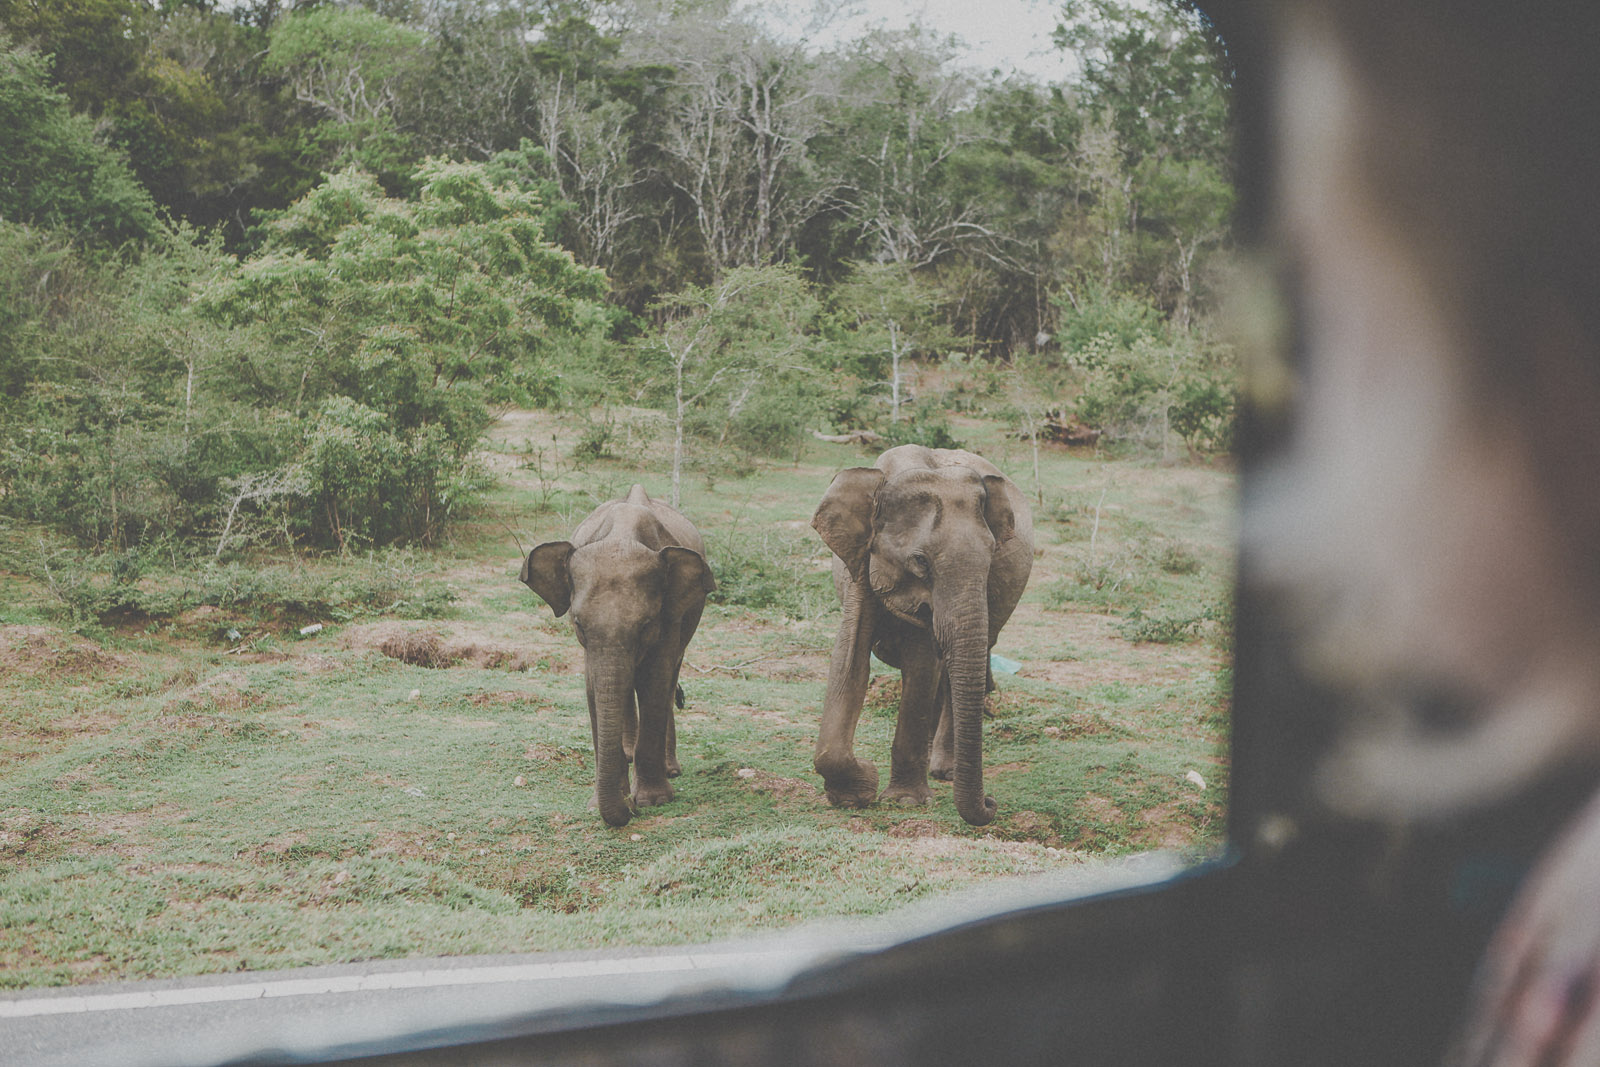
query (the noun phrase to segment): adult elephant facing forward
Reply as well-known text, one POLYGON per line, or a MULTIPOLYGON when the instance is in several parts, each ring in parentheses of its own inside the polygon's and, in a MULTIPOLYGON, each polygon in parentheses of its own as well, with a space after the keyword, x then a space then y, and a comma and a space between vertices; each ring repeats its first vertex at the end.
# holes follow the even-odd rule
POLYGON ((836 475, 811 522, 836 557, 832 571, 844 612, 831 659, 814 765, 834 806, 865 807, 877 797, 878 769, 854 755, 854 735, 865 697, 871 653, 902 672, 901 702, 891 756, 891 777, 881 799, 920 804, 931 801, 928 776, 953 778, 956 807, 966 823, 984 826, 995 817, 995 801, 984 794, 982 772, 982 706, 989 683, 989 652, 1025 588, 1033 558, 1031 512, 1023 493, 993 465, 971 452, 905 445, 886 450, 871 468, 849 468, 836 475))

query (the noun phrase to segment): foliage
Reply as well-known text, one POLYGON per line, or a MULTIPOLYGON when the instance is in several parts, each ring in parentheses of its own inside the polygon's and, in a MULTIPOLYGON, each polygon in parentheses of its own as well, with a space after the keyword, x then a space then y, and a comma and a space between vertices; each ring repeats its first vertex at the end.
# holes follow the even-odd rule
POLYGON ((763 450, 793 443, 804 429, 815 403, 817 371, 807 362, 813 344, 808 332, 819 307, 802 275, 790 266, 733 269, 714 285, 691 287, 659 301, 655 310, 665 320, 659 330, 643 339, 639 347, 645 386, 664 402, 674 422, 672 504, 681 500, 681 474, 685 459, 686 433, 707 442, 763 450))
POLYGON ((1225 346, 1209 342, 1192 331, 1171 331, 1141 303, 1123 296, 1094 306, 1106 310, 1084 316, 1083 328, 1101 327, 1100 331, 1068 353, 1070 364, 1079 373, 1081 390, 1075 404, 1076 415, 1086 424, 1104 430, 1109 441, 1130 441, 1159 449, 1166 456, 1171 435, 1181 438, 1191 453, 1231 448, 1235 391, 1232 352, 1225 346))
POLYGON ((293 11, 274 25, 265 61, 266 70, 285 76, 297 100, 313 109, 323 121, 309 132, 313 141, 328 145, 325 158, 334 166, 354 162, 372 171, 392 175, 403 173, 414 157, 393 116, 408 80, 421 74, 426 34, 363 8, 329 4, 293 11))
POLYGON ((747 529, 738 524, 707 533, 707 555, 719 587, 708 596, 708 602, 754 610, 775 610, 790 619, 808 619, 831 607, 835 598, 829 574, 813 567, 814 541, 792 531, 747 529))
POLYGON ((241 386, 255 401, 310 419, 308 444, 292 461, 306 470, 313 505, 304 530, 316 542, 346 548, 352 536, 362 543, 435 540, 444 526, 475 498, 478 481, 470 454, 488 420, 488 403, 529 398, 546 390, 555 370, 544 360, 549 337, 603 327, 603 278, 543 239, 541 202, 525 191, 493 182, 486 166, 429 162, 414 177, 419 193, 406 200, 386 197, 372 176, 351 168, 334 175, 306 198, 269 221, 263 249, 203 291, 197 306, 203 318, 262 335, 261 357, 239 367, 241 386))
POLYGON ((1233 614, 1231 600, 1206 605, 1193 613, 1149 614, 1135 606, 1116 626, 1117 632, 1130 642, 1164 644, 1181 643, 1196 639, 1206 623, 1216 623, 1218 631, 1218 641, 1225 648, 1232 648, 1233 614))
POLYGON ((290 564, 235 560, 220 564, 174 540, 148 543, 122 552, 93 552, 49 543, 41 538, 0 544, 0 567, 33 578, 46 593, 49 613, 76 632, 138 621, 166 624, 209 642, 229 643, 229 629, 320 621, 346 621, 377 615, 432 619, 448 613, 456 594, 432 574, 433 564, 410 548, 394 548, 346 555, 319 569, 290 564), (194 613, 205 608, 221 609, 215 616, 194 613))
POLYGON ((277 413, 235 403, 228 396, 222 349, 233 342, 222 328, 194 320, 186 305, 193 288, 225 267, 217 243, 180 228, 159 230, 145 254, 135 259, 93 255, 28 228, 0 222, 0 275, 12 296, 1 313, 10 328, 0 333, 0 512, 53 524, 84 544, 121 547, 159 536, 197 537, 216 516, 219 483, 242 469, 276 458, 294 434, 277 413))
POLYGON ((85 116, 72 114, 66 95, 50 86, 50 61, 45 56, 12 44, 0 32, 0 158, 5 161, 6 180, 0 182, 0 219, 56 227, 90 242, 114 245, 151 239, 158 227, 154 202, 129 169, 124 155, 96 138, 93 122, 85 116))
POLYGON ((959 439, 955 437, 950 421, 942 412, 932 411, 924 405, 915 408, 911 417, 889 425, 882 435, 885 445, 916 444, 931 448, 945 448, 952 449, 964 447, 959 439))
POLYGON ((852 264, 851 273, 832 288, 831 307, 842 329, 837 330, 830 360, 850 377, 845 387, 887 402, 890 424, 901 421, 905 373, 912 358, 934 356, 954 345, 955 337, 936 317, 937 293, 901 262, 852 264))
POLYGON ((425 158, 489 161, 499 153, 520 152, 544 189, 546 234, 612 278, 611 297, 634 314, 688 285, 712 285, 730 269, 801 261, 828 288, 863 262, 909 271, 937 297, 935 313, 917 322, 949 331, 969 353, 1005 356, 1056 330, 1053 297, 1091 280, 1140 292, 1182 329, 1204 319, 1215 304, 1215 265, 1229 242, 1228 77, 1215 36, 1203 20, 1168 6, 1082 0, 1063 6, 1057 45, 1079 54, 1078 75, 1062 85, 964 71, 951 43, 924 29, 874 30, 825 51, 807 25, 781 35, 739 7, 593 2, 509 6, 476 0, 440 5, 228 5, 79 0, 67 5, 0 0, 0 27, 54 61, 54 84, 130 160, 133 172, 163 208, 198 226, 223 225, 230 249, 253 250, 257 212, 283 209, 319 183, 321 173, 357 163, 391 193, 409 192, 425 158))

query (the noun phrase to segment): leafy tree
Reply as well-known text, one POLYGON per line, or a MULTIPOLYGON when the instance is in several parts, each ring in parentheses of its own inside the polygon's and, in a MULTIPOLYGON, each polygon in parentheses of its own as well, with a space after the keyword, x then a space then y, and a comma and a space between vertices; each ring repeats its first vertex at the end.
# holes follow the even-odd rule
POLYGON ((844 365, 866 379, 867 388, 889 387, 890 422, 900 422, 905 371, 912 356, 936 355, 954 339, 935 317, 936 293, 914 275, 904 263, 861 263, 833 290, 833 304, 850 326, 842 342, 848 357, 844 365))
POLYGON ((1081 67, 1077 85, 1084 109, 1092 118, 1079 157, 1083 185, 1091 197, 1092 238, 1099 248, 1098 280, 1106 286, 1135 286, 1152 293, 1183 327, 1190 321, 1197 290, 1197 256, 1226 240, 1233 199, 1228 179, 1230 143, 1228 103, 1229 76, 1216 35, 1202 16, 1168 1, 1139 6, 1115 0, 1067 0, 1056 34, 1057 45, 1074 51, 1081 67))
POLYGON ((951 67, 951 45, 915 28, 902 33, 875 32, 857 45, 842 70, 841 99, 833 128, 821 147, 837 175, 836 209, 851 222, 859 257, 924 267, 991 237, 981 199, 962 195, 949 178, 950 163, 964 150, 980 142, 985 134, 971 121, 976 84, 972 77, 951 67))
POLYGON ((192 536, 212 518, 218 482, 246 464, 272 461, 283 445, 270 414, 229 404, 221 385, 229 368, 219 352, 234 341, 221 328, 193 321, 186 308, 195 283, 223 267, 224 258, 216 244, 180 228, 159 230, 137 259, 86 252, 61 238, 16 224, 0 223, 0 284, 6 293, 0 344, 0 510, 57 527, 85 544, 119 550, 151 538, 192 536))
POLYGON ((0 181, 0 218, 57 227, 96 243, 116 244, 149 239, 159 227, 153 200, 129 170, 124 155, 96 140, 93 123, 86 117, 72 114, 66 95, 49 86, 50 61, 29 49, 7 44, 0 36, 0 162, 5 176, 0 181))
POLYGON ((55 84, 67 95, 74 110, 98 117, 117 100, 140 65, 154 13, 151 5, 135 0, 52 0, 46 4, 30 0, 0 0, 0 26, 13 38, 54 59, 55 84))
POLYGON ((604 278, 544 239, 542 203, 532 194, 493 180, 488 165, 429 161, 412 177, 419 190, 413 199, 388 198, 371 174, 346 168, 269 223, 263 249, 201 293, 198 310, 211 320, 258 332, 265 343, 235 368, 240 389, 258 402, 314 421, 309 451, 291 461, 305 465, 319 506, 309 523, 316 539, 345 546, 351 534, 371 540, 430 540, 472 498, 471 451, 488 420, 489 402, 552 400, 559 371, 548 362, 549 346, 561 332, 604 328, 604 278))
POLYGON ((380 174, 395 175, 413 158, 406 137, 395 122, 395 111, 407 89, 405 84, 422 72, 426 35, 421 31, 359 7, 324 5, 293 13, 273 25, 266 61, 267 69, 284 75, 298 100, 324 119, 312 136, 326 146, 327 158, 334 165, 356 162, 380 174))
POLYGON ((1080 65, 1079 85, 1088 112, 1107 115, 1130 171, 1150 157, 1205 161, 1221 171, 1228 166, 1228 76, 1218 39, 1203 16, 1165 0, 1143 6, 1116 0, 1065 0, 1055 38, 1058 46, 1073 51, 1080 65))
POLYGON ((672 504, 679 504, 687 432, 694 430, 723 444, 742 444, 759 450, 796 439, 808 414, 807 393, 817 371, 806 361, 811 342, 808 332, 819 306, 797 269, 786 266, 736 268, 712 286, 691 287, 658 301, 656 311, 663 321, 661 327, 640 344, 647 368, 653 372, 674 424, 672 504))
POLYGON ((1193 333, 1140 334, 1129 344, 1120 344, 1111 332, 1102 333, 1070 357, 1083 379, 1075 410, 1084 423, 1103 429, 1110 440, 1130 441, 1159 448, 1164 459, 1169 458, 1172 435, 1178 433, 1193 456, 1203 448, 1230 447, 1234 401, 1234 372, 1230 350, 1206 343, 1193 333))
POLYGON ((734 267, 767 265, 787 255, 800 228, 821 207, 823 191, 811 179, 808 146, 823 126, 823 90, 804 42, 784 42, 766 34, 745 17, 691 9, 660 21, 634 39, 644 62, 672 67, 669 118, 658 133, 658 148, 666 178, 691 208, 706 265, 705 273, 715 277, 734 267))

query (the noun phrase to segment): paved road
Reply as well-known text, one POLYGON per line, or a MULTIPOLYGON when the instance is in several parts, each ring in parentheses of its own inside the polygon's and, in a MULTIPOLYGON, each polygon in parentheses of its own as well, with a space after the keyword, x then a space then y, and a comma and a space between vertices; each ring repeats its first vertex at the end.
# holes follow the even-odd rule
POLYGON ((626 954, 540 954, 535 956, 396 961, 178 981, 131 983, 43 992, 0 1000, 0 1063, 17 1067, 117 1067, 213 1064, 268 1050, 304 1055, 333 1046, 377 1040, 387 1035, 473 1025, 506 1016, 591 1003, 650 1003, 672 994, 715 987, 772 988, 817 955, 801 947, 747 949, 719 947, 626 954))
POLYGON ((275 1051, 285 1060, 342 1045, 374 1041, 392 1035, 467 1026, 510 1016, 602 1004, 649 1004, 677 994, 717 989, 751 992, 778 989, 801 970, 839 955, 865 951, 998 911, 1156 882, 1179 869, 1171 855, 1152 854, 1114 865, 1074 867, 1043 877, 990 885, 975 893, 928 902, 879 919, 817 926, 762 939, 706 946, 430 960, 396 960, 275 972, 39 990, 0 996, 0 1065, 7 1067, 191 1067, 275 1051))

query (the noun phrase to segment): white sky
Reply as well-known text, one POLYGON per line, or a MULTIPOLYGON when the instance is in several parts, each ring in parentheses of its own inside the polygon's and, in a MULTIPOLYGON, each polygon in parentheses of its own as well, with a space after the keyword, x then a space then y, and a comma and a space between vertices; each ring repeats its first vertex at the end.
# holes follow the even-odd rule
POLYGON ((963 39, 969 47, 969 65, 985 71, 997 67, 1004 71, 1018 70, 1044 81, 1061 81, 1073 69, 1069 56, 1055 49, 1050 39, 1061 7, 1055 0, 850 0, 849 6, 862 14, 842 21, 835 31, 841 40, 856 37, 862 30, 881 25, 893 30, 918 22, 942 35, 953 34, 963 39))

